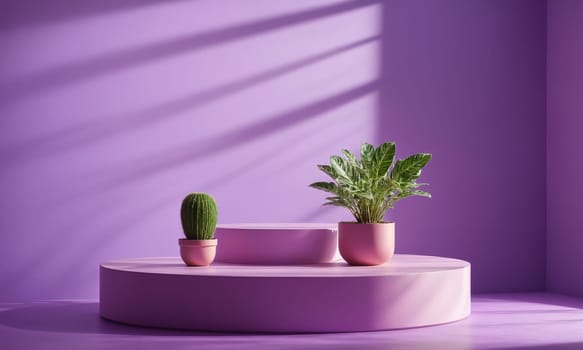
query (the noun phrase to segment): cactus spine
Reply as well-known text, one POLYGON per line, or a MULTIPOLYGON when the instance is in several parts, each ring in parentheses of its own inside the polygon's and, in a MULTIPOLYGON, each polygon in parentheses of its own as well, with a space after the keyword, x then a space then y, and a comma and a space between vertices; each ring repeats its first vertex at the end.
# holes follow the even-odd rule
POLYGON ((184 198, 181 207, 181 220, 185 236, 189 239, 202 240, 213 239, 214 234, 217 222, 217 206, 213 198, 209 195, 205 193, 191 193, 184 198))

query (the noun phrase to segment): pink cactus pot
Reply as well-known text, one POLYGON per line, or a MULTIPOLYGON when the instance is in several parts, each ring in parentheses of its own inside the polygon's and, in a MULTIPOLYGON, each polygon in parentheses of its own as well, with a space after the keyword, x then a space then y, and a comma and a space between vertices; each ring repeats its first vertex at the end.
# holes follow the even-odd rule
POLYGON ((394 222, 368 224, 364 224, 353 222, 341 222, 338 224, 339 246, 339 251, 344 260, 351 265, 380 265, 390 260, 394 253, 395 247, 395 226, 394 222))
POLYGON ((182 238, 179 239, 180 253, 182 260, 189 266, 207 266, 211 264, 215 258, 216 253, 217 239, 203 240, 194 240, 182 238))

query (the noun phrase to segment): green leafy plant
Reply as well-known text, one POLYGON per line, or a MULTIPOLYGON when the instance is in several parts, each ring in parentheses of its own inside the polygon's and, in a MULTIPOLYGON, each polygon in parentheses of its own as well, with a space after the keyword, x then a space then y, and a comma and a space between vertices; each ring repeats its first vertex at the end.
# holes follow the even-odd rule
POLYGON ((330 205, 344 207, 350 211, 358 223, 382 223, 386 212, 394 206, 396 202, 406 197, 415 196, 432 197, 429 193, 417 189, 425 184, 415 182, 420 177, 422 168, 431 160, 431 154, 425 153, 414 154, 404 159, 395 160, 395 143, 388 142, 382 144, 377 148, 365 142, 361 147, 359 159, 348 150, 342 150, 344 157, 334 155, 330 159, 330 165, 318 165, 319 169, 329 176, 334 182, 314 182, 309 186, 332 194, 323 205, 330 205))
POLYGON ((184 199, 181 206, 181 219, 182 225, 186 238, 196 240, 203 240, 212 239, 216 228, 218 211, 217 206, 213 198, 209 195, 205 193, 189 193, 184 199))

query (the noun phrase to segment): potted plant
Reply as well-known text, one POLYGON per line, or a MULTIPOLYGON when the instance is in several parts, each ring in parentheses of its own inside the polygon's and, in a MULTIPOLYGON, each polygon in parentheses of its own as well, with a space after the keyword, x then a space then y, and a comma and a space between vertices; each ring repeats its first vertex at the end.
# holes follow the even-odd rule
POLYGON ((215 257, 216 253, 217 240, 214 236, 217 220, 217 206, 213 198, 209 195, 205 193, 191 193, 186 196, 183 201, 181 207, 181 220, 185 238, 179 238, 180 253, 183 260, 188 266, 207 266, 211 264, 215 257))
POLYGON ((344 157, 334 156, 330 157, 330 165, 318 165, 319 169, 328 175, 334 181, 330 182, 315 182, 309 186, 332 194, 323 205, 333 205, 347 208, 355 218, 356 222, 340 222, 338 226, 339 250, 343 258, 351 265, 377 265, 388 261, 394 253, 394 236, 395 226, 394 222, 385 222, 384 217, 387 211, 394 207, 396 202, 406 197, 415 196, 431 197, 429 193, 418 189, 422 184, 415 181, 420 177, 422 168, 431 160, 431 154, 425 153, 414 154, 404 159, 395 160, 395 142, 386 142, 376 148, 365 142, 361 147, 359 159, 348 150, 342 150, 344 157))

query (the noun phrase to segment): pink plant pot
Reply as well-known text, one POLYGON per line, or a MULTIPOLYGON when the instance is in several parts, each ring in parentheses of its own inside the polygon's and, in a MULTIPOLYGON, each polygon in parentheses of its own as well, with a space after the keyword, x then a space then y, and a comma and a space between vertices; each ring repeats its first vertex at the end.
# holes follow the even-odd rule
POLYGON ((207 266, 211 264, 215 258, 216 253, 217 239, 203 240, 194 240, 182 238, 179 239, 180 253, 182 260, 189 266, 207 266))
POLYGON ((338 224, 339 246, 339 250, 343 259, 351 265, 379 265, 389 261, 394 254, 395 246, 395 222, 368 224, 364 224, 353 222, 341 222, 338 224))

